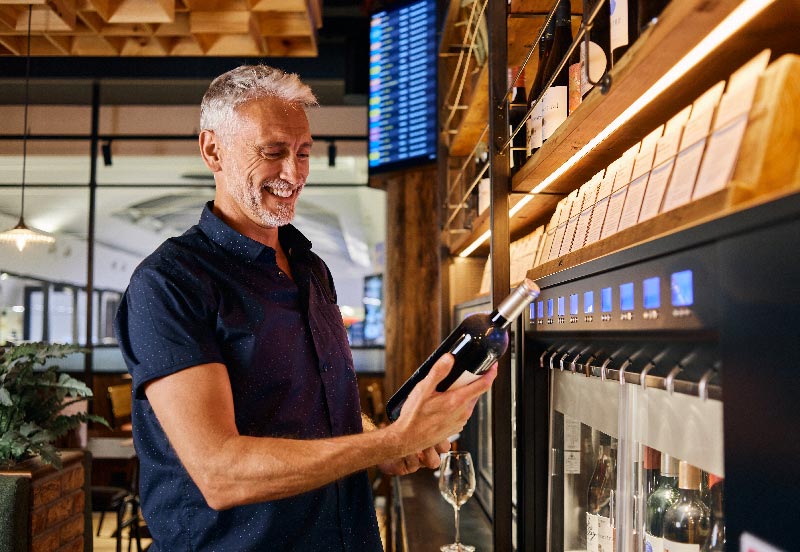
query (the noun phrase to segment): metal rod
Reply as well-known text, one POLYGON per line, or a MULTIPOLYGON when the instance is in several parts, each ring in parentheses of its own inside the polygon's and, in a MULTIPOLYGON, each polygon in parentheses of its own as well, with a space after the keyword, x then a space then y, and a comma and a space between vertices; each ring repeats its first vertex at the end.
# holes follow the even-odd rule
MULTIPOLYGON (((86 307, 86 339, 84 357, 84 383, 91 389, 93 385, 93 353, 94 341, 93 337, 94 270, 95 222, 96 217, 97 161, 99 138, 98 134, 99 126, 100 90, 99 82, 95 80, 92 85, 91 133, 90 150, 89 208, 88 214, 87 243, 86 307)), ((89 401, 90 413, 93 409, 93 402, 89 401)))

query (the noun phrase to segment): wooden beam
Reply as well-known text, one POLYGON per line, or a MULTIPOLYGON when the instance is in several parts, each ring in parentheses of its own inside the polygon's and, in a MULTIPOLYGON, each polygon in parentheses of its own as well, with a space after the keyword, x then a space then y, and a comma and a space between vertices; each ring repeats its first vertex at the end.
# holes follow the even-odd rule
POLYGON ((315 57, 319 54, 315 41, 310 37, 266 37, 267 52, 270 57, 315 57))
POLYGON ((117 0, 116 7, 107 21, 111 23, 164 23, 173 22, 175 15, 175 4, 174 0, 117 0))
POLYGON ((172 36, 179 37, 183 36, 187 37, 191 36, 190 25, 190 17, 189 13, 176 13, 174 22, 159 24, 155 27, 154 34, 156 36, 172 36))
POLYGON ((245 34, 249 32, 251 21, 251 13, 244 11, 194 11, 190 13, 189 25, 191 34, 211 34, 215 35, 230 34, 245 34))
POLYGON ((259 25, 261 34, 267 36, 293 37, 300 36, 308 36, 314 34, 315 30, 310 21, 307 13, 258 12, 252 14, 257 18, 259 25))

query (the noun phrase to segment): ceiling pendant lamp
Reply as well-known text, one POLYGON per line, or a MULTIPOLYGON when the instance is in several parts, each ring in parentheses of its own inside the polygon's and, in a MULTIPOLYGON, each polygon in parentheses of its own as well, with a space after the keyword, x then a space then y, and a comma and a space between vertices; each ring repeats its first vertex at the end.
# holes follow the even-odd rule
POLYGON ((28 118, 29 96, 30 65, 31 57, 30 49, 31 43, 31 28, 32 6, 29 4, 27 39, 26 70, 25 85, 24 108, 23 151, 20 216, 17 225, 13 228, 0 233, 0 243, 14 243, 21 253, 27 243, 36 243, 51 244, 56 240, 52 235, 29 227, 25 224, 24 217, 26 164, 27 158, 28 118))

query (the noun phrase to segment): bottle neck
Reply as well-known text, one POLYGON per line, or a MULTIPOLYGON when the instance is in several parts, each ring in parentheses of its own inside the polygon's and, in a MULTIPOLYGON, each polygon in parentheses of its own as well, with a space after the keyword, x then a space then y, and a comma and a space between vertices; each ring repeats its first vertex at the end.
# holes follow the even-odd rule
POLYGON ((525 279, 515 290, 500 303, 495 311, 490 315, 490 319, 493 325, 502 329, 506 329, 539 294, 539 288, 532 280, 525 279))
POLYGON ((571 27, 571 6, 569 0, 560 0, 559 4, 558 4, 554 18, 556 27, 571 27))

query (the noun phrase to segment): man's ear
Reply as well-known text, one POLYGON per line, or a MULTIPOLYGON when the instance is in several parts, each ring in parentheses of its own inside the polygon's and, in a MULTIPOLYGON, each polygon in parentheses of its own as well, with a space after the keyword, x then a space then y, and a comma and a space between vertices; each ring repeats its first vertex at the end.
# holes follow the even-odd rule
POLYGON ((222 170, 221 161, 221 155, 219 138, 213 130, 202 130, 199 135, 199 143, 201 155, 206 166, 213 172, 218 172, 222 170))

